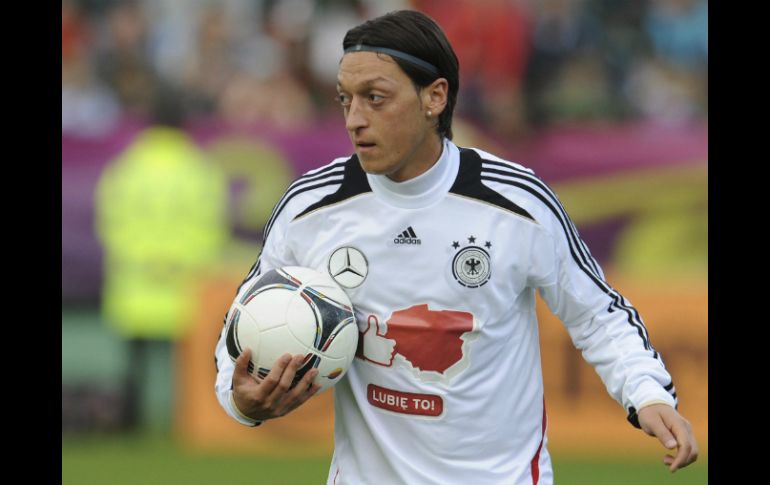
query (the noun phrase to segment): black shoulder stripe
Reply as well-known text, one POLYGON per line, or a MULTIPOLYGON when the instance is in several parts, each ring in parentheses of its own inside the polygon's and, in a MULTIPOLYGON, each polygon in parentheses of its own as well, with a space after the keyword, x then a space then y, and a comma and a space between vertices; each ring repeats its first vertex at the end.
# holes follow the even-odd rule
MULTIPOLYGON (((555 215, 567 237, 568 247, 573 259, 583 271, 597 286, 597 287, 611 298, 613 302, 611 306, 623 311, 628 315, 628 322, 635 327, 644 344, 645 349, 653 351, 657 358, 657 352, 652 349, 645 331, 646 330, 640 320, 636 321, 634 317, 639 315, 638 313, 620 305, 620 295, 616 292, 605 282, 601 278, 588 268, 583 260, 577 255, 575 245, 573 241, 574 234, 571 235, 567 225, 560 215, 559 212, 545 196, 528 185, 517 181, 488 176, 481 176, 483 180, 493 181, 518 187, 530 193, 546 205, 555 215)), ((613 311, 611 307, 609 311, 613 311)))
MULTIPOLYGON (((340 171, 335 172, 334 170, 345 166, 348 160, 340 162, 334 163, 315 172, 306 174, 300 177, 291 184, 274 208, 269 219, 265 225, 263 233, 263 242, 266 241, 275 220, 286 205, 294 196, 307 191, 326 186, 341 183, 344 172, 340 171), (307 186, 313 182, 320 182, 311 186, 307 186)), ((258 257, 256 262, 252 266, 244 279, 237 289, 236 294, 240 291, 244 283, 256 274, 259 274, 260 266, 260 258, 258 257)))
POLYGON ((244 282, 250 278, 259 271, 259 268, 261 260, 261 250, 260 253, 257 259, 250 269, 245 278, 241 284, 236 292, 236 296, 240 291, 240 289, 243 283, 244 282))
MULTIPOLYGON (((533 172, 519 168, 512 164, 491 160, 483 159, 483 164, 497 166, 505 169, 504 171, 496 170, 485 166, 483 170, 491 172, 518 178, 529 182, 539 189, 554 202, 559 210, 566 215, 566 211, 563 208, 556 194, 538 177, 533 172)), ((590 254, 590 252, 581 239, 578 237, 578 245, 584 259, 592 268, 597 275, 602 276, 598 265, 590 254)), ((571 226, 573 232, 577 235, 577 230, 571 220, 567 217, 568 222, 571 226)))
POLYGON ((323 168, 316 171, 312 171, 304 175, 297 180, 300 180, 309 177, 313 177, 322 174, 340 167, 343 167, 348 160, 343 161, 331 164, 323 168))
POLYGON ((498 166, 507 170, 500 170, 484 166, 482 173, 510 177, 504 179, 483 174, 482 178, 522 188, 541 200, 555 215, 566 235, 571 255, 578 265, 600 289, 613 300, 608 311, 612 312, 614 308, 626 313, 628 322, 634 327, 642 340, 646 349, 652 352, 655 359, 662 361, 657 351, 652 347, 647 330, 637 310, 605 281, 595 261, 582 240, 578 235, 574 225, 556 196, 545 183, 532 173, 521 169, 509 164, 483 159, 484 164, 498 166))
MULTIPOLYGON (((556 203, 551 198, 546 196, 526 182, 521 180, 517 175, 492 169, 485 169, 482 173, 482 179, 496 182, 520 188, 530 193, 542 202, 556 217, 563 229, 568 241, 571 254, 577 263, 585 270, 586 259, 584 254, 578 255, 575 247, 579 238, 573 230, 573 226, 569 224, 569 220, 565 213, 556 208, 556 203), (494 175, 500 174, 515 178, 514 180, 488 175, 490 173, 494 175)), ((598 271, 587 271, 588 276, 602 289, 606 291, 606 286, 600 277, 598 271)))
MULTIPOLYGON (((480 179, 501 183, 520 188, 528 192, 537 198, 553 212, 556 216, 568 238, 570 253, 578 264, 585 270, 583 263, 576 253, 571 236, 563 220, 558 214, 558 212, 549 200, 539 192, 527 185, 517 181, 486 175, 482 175, 480 179)), ((607 288, 605 284, 591 271, 585 271, 590 279, 600 288, 606 292, 607 288)), ((483 173, 487 173, 486 169, 483 173)))
MULTIPOLYGON (((263 238, 263 241, 266 241, 276 219, 288 202, 296 196, 302 193, 319 188, 327 186, 341 184, 344 180, 341 178, 333 178, 329 180, 323 181, 319 183, 298 189, 285 196, 276 208, 271 219, 265 227, 263 238)), ((340 174, 332 174, 328 177, 333 177, 340 174)))
POLYGON ((493 160, 486 159, 482 159, 483 163, 487 164, 496 165, 507 169, 512 170, 523 173, 526 173, 530 175, 535 176, 533 172, 521 169, 517 167, 512 164, 493 160))
POLYGON ((314 173, 309 173, 300 177, 289 186, 282 197, 273 209, 264 229, 263 236, 263 241, 267 239, 267 234, 275 219, 288 201, 294 195, 294 191, 300 187, 319 180, 328 180, 335 176, 342 176, 343 172, 331 172, 335 169, 343 167, 346 162, 342 161, 328 166, 314 173))
POLYGON ((323 179, 327 179, 332 176, 338 176, 342 175, 343 171, 338 169, 343 168, 346 162, 342 161, 328 166, 313 173, 307 173, 297 179, 287 188, 286 193, 288 193, 297 188, 303 185, 306 185, 312 182, 323 179))
POLYGON ((350 198, 367 192, 371 192, 371 188, 366 177, 366 174, 361 167, 357 155, 354 155, 345 162, 344 177, 337 191, 324 197, 319 201, 309 206, 296 216, 295 220, 313 211, 345 200, 350 198))
POLYGON ((261 268, 261 251, 256 263, 252 267, 249 272, 238 287, 236 291, 236 296, 239 294, 243 286, 253 277, 260 274, 261 268))
POLYGON ((448 192, 482 201, 496 206, 535 222, 535 218, 523 208, 517 205, 499 193, 490 188, 481 182, 482 164, 482 160, 478 153, 472 150, 464 148, 460 148, 460 167, 456 180, 448 192))
MULTIPOLYGON (((298 179, 287 189, 287 193, 301 186, 309 184, 309 183, 324 179, 327 179, 334 176, 341 176, 344 172, 341 170, 335 172, 331 172, 325 169, 322 174, 307 174, 303 176, 298 179)), ((334 167, 334 169, 341 168, 338 166, 334 167)))
POLYGON ((274 218, 277 210, 283 199, 295 189, 299 187, 321 179, 327 179, 332 176, 337 175, 342 175, 342 172, 327 173, 344 166, 345 161, 335 163, 311 173, 304 174, 292 182, 285 191, 283 197, 275 206, 268 221, 269 222, 274 218))
POLYGON ((484 159, 484 164, 496 166, 506 169, 505 171, 496 170, 485 166, 483 170, 517 179, 532 186, 542 192, 543 195, 550 199, 554 206, 549 208, 553 211, 555 207, 561 213, 562 217, 571 230, 567 234, 576 246, 582 260, 586 264, 590 266, 596 276, 601 279, 605 279, 597 263, 583 241, 578 235, 578 231, 564 209, 556 194, 538 177, 530 171, 524 170, 513 165, 491 160, 484 159))

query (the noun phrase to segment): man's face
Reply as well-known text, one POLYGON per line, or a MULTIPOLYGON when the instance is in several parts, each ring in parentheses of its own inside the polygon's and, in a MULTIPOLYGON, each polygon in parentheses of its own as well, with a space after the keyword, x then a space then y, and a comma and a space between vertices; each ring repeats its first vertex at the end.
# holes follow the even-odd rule
POLYGON ((367 173, 387 175, 395 181, 407 180, 424 172, 435 162, 441 149, 440 140, 435 130, 436 112, 431 119, 426 115, 427 109, 425 104, 431 101, 422 89, 419 94, 410 79, 389 56, 372 52, 356 52, 347 54, 342 58, 338 74, 338 90, 343 107, 347 130, 363 168, 367 173))

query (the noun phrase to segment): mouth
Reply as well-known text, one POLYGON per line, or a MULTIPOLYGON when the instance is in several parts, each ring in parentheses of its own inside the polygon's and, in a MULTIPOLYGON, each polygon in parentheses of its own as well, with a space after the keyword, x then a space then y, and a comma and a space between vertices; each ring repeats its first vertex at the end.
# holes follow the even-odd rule
POLYGON ((356 148, 356 152, 361 156, 368 156, 373 153, 377 146, 375 143, 367 142, 356 142, 355 146, 356 148))

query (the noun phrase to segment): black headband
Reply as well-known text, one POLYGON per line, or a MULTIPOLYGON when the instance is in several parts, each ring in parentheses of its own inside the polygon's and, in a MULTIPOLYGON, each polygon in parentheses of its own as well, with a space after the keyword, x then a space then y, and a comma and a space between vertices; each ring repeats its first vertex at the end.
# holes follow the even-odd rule
POLYGON ((439 76, 439 71, 434 65, 416 57, 401 51, 383 47, 372 46, 363 44, 357 44, 359 45, 352 46, 344 50, 345 54, 352 52, 366 51, 383 53, 401 59, 419 66, 437 76, 439 76))

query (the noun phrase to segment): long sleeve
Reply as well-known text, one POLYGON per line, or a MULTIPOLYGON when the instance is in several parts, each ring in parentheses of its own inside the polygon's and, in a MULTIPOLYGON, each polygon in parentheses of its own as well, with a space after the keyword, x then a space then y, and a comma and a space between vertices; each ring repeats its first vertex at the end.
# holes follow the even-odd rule
MULTIPOLYGON (((224 325, 215 349, 215 362, 217 370, 215 389, 218 401, 228 415, 240 423, 249 426, 256 426, 260 423, 241 414, 236 407, 232 398, 232 378, 234 371, 234 361, 228 352, 225 339, 230 312, 228 310, 224 320, 224 325)), ((283 243, 283 219, 278 219, 275 224, 269 227, 270 231, 266 230, 264 243, 261 253, 239 288, 237 294, 238 299, 247 291, 253 281, 265 272, 275 268, 295 264, 291 261, 291 257, 283 243)))
POLYGON ((557 210, 551 211, 541 221, 542 230, 534 254, 531 271, 532 284, 539 289, 541 295, 549 307, 562 321, 575 345, 600 376, 610 395, 627 410, 629 423, 639 428, 637 411, 642 406, 655 401, 677 406, 676 395, 671 376, 666 369, 659 353, 653 348, 646 328, 638 312, 629 301, 607 283, 599 266, 591 255, 565 211, 559 203, 557 210))

